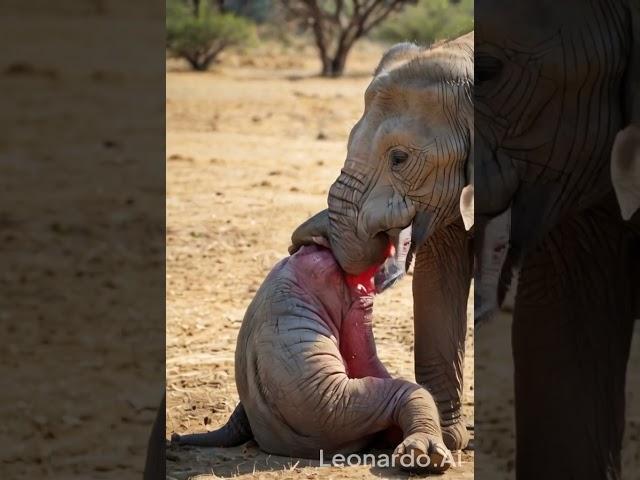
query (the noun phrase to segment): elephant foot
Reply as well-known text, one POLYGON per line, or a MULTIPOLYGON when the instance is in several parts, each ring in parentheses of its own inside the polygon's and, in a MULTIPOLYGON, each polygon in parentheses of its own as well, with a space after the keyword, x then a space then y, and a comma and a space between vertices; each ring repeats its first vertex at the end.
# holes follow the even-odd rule
POLYGON ((395 449, 394 454, 400 457, 399 462, 401 469, 415 473, 444 473, 453 463, 453 459, 449 451, 441 439, 424 433, 414 433, 405 438, 395 449))
POLYGON ((469 434, 462 418, 459 418, 451 424, 446 426, 442 425, 442 434, 444 443, 449 450, 454 451, 465 449, 468 445, 470 439, 469 434))

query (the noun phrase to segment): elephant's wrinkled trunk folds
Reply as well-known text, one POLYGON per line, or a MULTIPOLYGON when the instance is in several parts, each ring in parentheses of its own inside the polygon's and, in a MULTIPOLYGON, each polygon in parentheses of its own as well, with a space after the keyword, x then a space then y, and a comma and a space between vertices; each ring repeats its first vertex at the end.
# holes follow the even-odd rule
POLYGON ((364 232, 358 229, 358 221, 359 203, 364 193, 365 185, 357 176, 349 174, 344 169, 330 189, 328 201, 329 207, 329 239, 333 253, 343 270, 352 275, 359 275, 372 265, 378 265, 384 261, 389 243, 389 237, 383 232, 364 232))

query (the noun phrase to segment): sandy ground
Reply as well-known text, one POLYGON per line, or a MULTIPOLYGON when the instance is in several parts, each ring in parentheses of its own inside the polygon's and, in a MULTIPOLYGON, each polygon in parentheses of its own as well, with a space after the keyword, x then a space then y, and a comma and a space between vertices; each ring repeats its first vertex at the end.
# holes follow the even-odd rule
MULTIPOLYGON (((173 432, 200 431, 222 425, 238 401, 233 368, 236 336, 245 310, 260 283, 277 260, 286 255, 291 232, 299 223, 326 206, 327 189, 339 172, 345 156, 347 135, 363 110, 363 94, 382 49, 367 44, 356 51, 345 79, 328 80, 315 77, 318 66, 311 50, 297 57, 267 51, 252 57, 233 56, 209 73, 183 72, 180 62, 168 62, 167 88, 167 437, 173 432)), ((358 478, 408 476, 396 470, 361 467, 320 467, 306 460, 267 456, 253 444, 231 449, 168 448, 167 479, 255 476, 259 478, 358 478)), ((407 279, 396 288, 377 298, 375 333, 381 357, 393 375, 413 379, 411 279, 407 279)), ((467 342, 465 409, 468 423, 473 423, 473 334, 467 342)), ((443 478, 466 479, 473 478, 473 451, 461 453, 461 464, 443 478)))

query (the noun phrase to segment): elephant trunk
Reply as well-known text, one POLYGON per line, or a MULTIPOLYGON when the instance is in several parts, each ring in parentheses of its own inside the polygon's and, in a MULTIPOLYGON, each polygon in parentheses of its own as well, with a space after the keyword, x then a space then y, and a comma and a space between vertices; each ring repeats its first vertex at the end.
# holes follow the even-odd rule
POLYGON ((364 182, 354 175, 350 174, 343 170, 339 177, 330 188, 328 199, 329 239, 333 253, 344 271, 353 275, 358 275, 373 265, 383 262, 388 250, 389 238, 381 228, 376 231, 368 231, 359 224, 359 205, 362 199, 365 188, 364 182))
POLYGON ((476 325, 480 324, 491 317, 498 309, 502 308, 506 294, 509 289, 514 273, 514 267, 512 263, 514 259, 510 238, 511 226, 511 209, 507 209, 498 216, 491 218, 476 215, 474 240, 475 258, 475 288, 474 315, 476 325))

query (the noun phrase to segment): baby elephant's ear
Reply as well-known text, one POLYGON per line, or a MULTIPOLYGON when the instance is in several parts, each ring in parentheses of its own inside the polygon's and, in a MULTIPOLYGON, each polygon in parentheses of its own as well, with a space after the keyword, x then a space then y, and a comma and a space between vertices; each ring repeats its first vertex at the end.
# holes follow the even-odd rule
POLYGON ((474 189, 473 185, 466 185, 462 190, 460 197, 460 210, 464 225, 466 230, 470 230, 474 223, 474 189))
POLYGON ((613 146, 611 157, 611 177, 613 185, 620 207, 622 216, 624 220, 629 220, 640 207, 640 124, 632 124, 617 133, 613 146))

